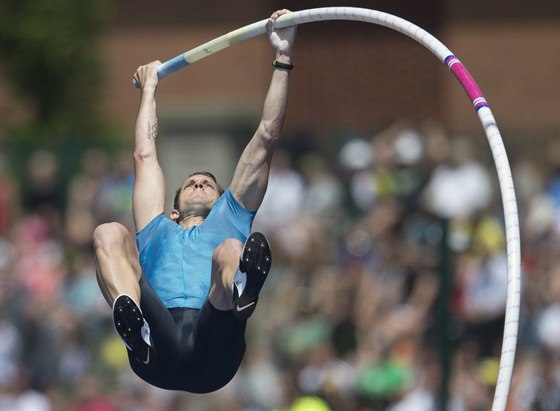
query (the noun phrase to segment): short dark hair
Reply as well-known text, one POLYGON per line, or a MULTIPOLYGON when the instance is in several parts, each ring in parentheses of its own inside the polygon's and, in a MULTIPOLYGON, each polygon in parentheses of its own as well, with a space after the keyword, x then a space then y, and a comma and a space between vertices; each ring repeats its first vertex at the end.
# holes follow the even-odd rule
MULTIPOLYGON (((218 187, 218 191, 220 196, 224 193, 225 190, 223 188, 218 182, 215 176, 211 173, 207 171, 198 171, 190 174, 187 178, 187 179, 195 175, 202 175, 206 176, 210 178, 216 183, 218 187)), ((182 189, 182 185, 176 190, 173 202, 173 207, 176 211, 179 207, 179 197, 182 189)))

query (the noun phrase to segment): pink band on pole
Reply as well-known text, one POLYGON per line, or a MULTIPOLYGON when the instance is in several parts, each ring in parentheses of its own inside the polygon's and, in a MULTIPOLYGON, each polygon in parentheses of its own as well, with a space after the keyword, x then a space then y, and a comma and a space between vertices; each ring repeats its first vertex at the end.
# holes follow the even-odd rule
POLYGON ((457 79, 465 90, 469 97, 476 111, 483 107, 488 107, 487 102, 475 81, 467 70, 459 60, 454 55, 450 55, 443 60, 452 73, 457 79))

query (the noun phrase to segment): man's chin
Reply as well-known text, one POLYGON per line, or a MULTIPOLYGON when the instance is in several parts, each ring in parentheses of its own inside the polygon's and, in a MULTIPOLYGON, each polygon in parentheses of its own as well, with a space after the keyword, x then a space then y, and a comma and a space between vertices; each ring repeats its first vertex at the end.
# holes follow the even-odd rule
POLYGON ((199 217, 206 218, 208 215, 211 209, 206 203, 193 203, 189 205, 185 211, 185 216, 199 217))

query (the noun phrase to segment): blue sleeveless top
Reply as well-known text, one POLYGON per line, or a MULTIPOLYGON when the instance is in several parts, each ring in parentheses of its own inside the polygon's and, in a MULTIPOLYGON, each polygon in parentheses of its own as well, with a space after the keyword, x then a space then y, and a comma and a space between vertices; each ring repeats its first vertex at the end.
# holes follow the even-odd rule
POLYGON ((213 206, 209 214, 202 224, 186 229, 162 214, 154 218, 149 224, 136 234, 136 240, 140 255, 140 263, 145 277, 167 308, 191 308, 200 309, 205 301, 210 287, 212 258, 215 248, 228 238, 235 238, 244 243, 251 232, 252 223, 256 212, 245 209, 236 201, 228 188, 213 206))

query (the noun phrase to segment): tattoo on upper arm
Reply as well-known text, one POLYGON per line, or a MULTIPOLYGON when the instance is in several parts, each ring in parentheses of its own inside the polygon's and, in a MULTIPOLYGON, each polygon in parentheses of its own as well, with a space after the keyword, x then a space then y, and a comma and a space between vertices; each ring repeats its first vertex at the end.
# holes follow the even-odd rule
POLYGON ((147 138, 150 139, 157 139, 158 133, 158 125, 157 123, 151 124, 149 121, 148 123, 148 133, 147 138))

